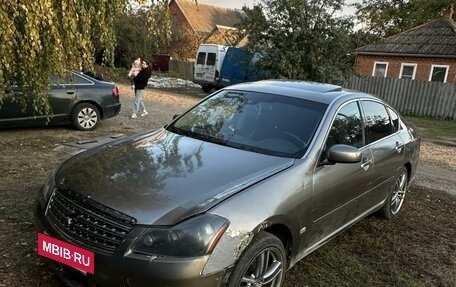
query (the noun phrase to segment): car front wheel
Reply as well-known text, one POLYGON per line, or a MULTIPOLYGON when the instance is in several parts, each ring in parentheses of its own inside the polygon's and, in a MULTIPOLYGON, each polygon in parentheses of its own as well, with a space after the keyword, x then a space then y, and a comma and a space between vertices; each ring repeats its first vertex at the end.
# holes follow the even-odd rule
POLYGON ((76 106, 72 114, 72 122, 75 127, 76 128, 83 131, 89 131, 95 129, 98 124, 100 120, 100 113, 97 107, 91 104, 87 103, 81 103, 76 106))
POLYGON ((397 177, 396 178, 394 183, 383 208, 380 211, 380 216, 386 219, 390 219, 397 214, 400 210, 404 201, 408 188, 408 172, 406 168, 402 167, 397 177))
POLYGON ((239 259, 230 277, 228 285, 230 287, 242 287, 247 286, 258 287, 262 286, 275 287, 279 287, 283 284, 286 265, 286 253, 282 242, 275 236, 266 232, 261 232, 255 236, 250 244, 239 259))

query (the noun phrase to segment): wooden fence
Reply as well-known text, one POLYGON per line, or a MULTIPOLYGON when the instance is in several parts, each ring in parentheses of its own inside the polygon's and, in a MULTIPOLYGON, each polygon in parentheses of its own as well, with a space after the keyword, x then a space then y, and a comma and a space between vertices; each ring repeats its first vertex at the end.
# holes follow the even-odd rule
MULTIPOLYGON (((384 100, 396 109, 403 114, 408 115, 425 116, 456 120, 456 85, 437 82, 377 77, 366 77, 352 76, 347 84, 347 88, 361 91, 373 94, 384 100)), ((193 80, 193 62, 169 60, 169 72, 178 77, 184 79, 189 80, 193 80)))
POLYGON ((387 102, 400 112, 407 115, 425 116, 456 120, 456 85, 437 82, 433 82, 413 80, 375 77, 364 77, 352 76, 346 88, 362 91, 373 94, 387 102))
POLYGON ((170 60, 169 63, 169 72, 179 78, 187 80, 192 80, 193 78, 193 62, 170 60))

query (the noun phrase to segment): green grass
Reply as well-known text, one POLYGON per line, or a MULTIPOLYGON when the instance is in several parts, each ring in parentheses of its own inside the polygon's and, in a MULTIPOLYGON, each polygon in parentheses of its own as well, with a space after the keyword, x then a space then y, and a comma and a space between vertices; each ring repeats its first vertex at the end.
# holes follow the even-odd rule
POLYGON ((456 120, 444 120, 426 117, 406 116, 405 119, 413 124, 417 128, 419 133, 422 138, 427 140, 446 141, 452 141, 456 142, 456 120))

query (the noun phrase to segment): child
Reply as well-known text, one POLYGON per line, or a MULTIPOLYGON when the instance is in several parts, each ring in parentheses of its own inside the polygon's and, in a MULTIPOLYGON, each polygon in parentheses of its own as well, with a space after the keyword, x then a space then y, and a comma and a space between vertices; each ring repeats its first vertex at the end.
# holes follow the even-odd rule
POLYGON ((128 78, 129 77, 131 81, 131 85, 132 89, 134 89, 134 85, 133 78, 138 74, 141 69, 141 59, 139 58, 137 58, 132 64, 131 68, 128 74, 128 78))

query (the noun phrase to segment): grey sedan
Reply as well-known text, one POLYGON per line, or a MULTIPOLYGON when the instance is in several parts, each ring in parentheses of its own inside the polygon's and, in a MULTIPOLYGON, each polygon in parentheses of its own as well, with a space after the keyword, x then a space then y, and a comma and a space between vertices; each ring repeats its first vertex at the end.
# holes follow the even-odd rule
POLYGON ((417 166, 420 142, 414 130, 405 123, 394 109, 374 96, 327 84, 287 81, 263 81, 233 86, 215 92, 163 128, 116 141, 87 151, 70 159, 54 170, 39 193, 35 211, 36 225, 43 240, 38 243, 39 253, 48 258, 61 278, 70 285, 79 282, 80 286, 166 286, 200 287, 219 286, 282 286, 286 270, 351 225, 373 213, 388 219, 398 215, 417 166), (76 248, 75 255, 86 251, 93 260, 79 260, 75 266, 69 243, 76 248))
MULTIPOLYGON (((18 102, 13 100, 7 96, 0 106, 0 128, 11 127, 38 126, 49 124, 71 124, 76 128, 80 130, 87 131, 95 129, 101 120, 110 118, 116 116, 120 111, 121 107, 118 88, 114 83, 99 80, 82 73, 74 72, 68 72, 65 77, 53 77, 51 80, 51 87, 48 98, 51 109, 50 114, 37 114, 30 103, 25 110, 18 102)), ((31 94, 30 97, 27 102, 31 103, 31 94)))

